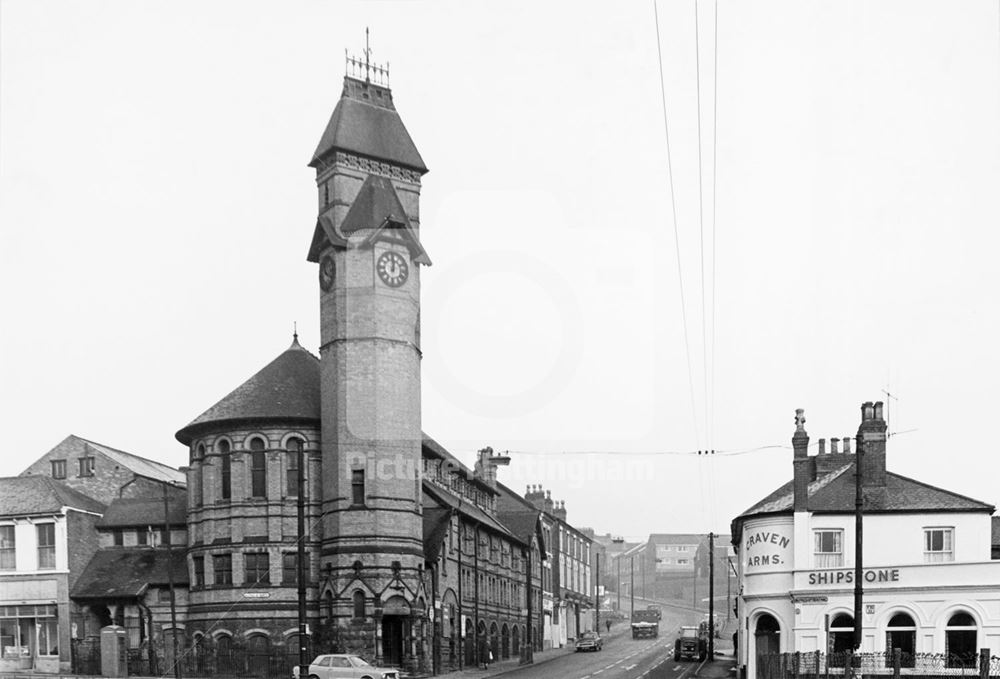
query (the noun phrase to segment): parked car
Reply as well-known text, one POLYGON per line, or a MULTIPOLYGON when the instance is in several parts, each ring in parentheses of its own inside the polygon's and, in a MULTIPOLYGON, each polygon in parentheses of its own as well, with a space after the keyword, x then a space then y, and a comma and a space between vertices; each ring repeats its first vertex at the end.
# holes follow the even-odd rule
MULTIPOLYGON (((400 679, 397 669, 376 667, 371 665, 359 656, 347 654, 329 654, 317 656, 308 667, 308 679, 400 679)), ((293 669, 292 674, 293 679, 299 679, 300 669, 297 664, 293 669)))
POLYGON ((596 632, 588 631, 581 634, 581 636, 577 639, 575 649, 577 651, 598 651, 602 650, 603 640, 596 632))

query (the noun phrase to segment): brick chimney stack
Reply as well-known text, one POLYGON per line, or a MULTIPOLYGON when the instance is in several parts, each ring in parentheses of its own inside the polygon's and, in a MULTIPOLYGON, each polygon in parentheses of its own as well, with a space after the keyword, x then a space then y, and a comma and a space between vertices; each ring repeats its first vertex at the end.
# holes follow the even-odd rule
POLYGON ((564 522, 566 522, 567 512, 565 506, 565 501, 560 501, 555 504, 554 515, 559 519, 564 522))
POLYGON ((806 420, 803 409, 797 409, 795 419, 796 429, 792 439, 793 451, 793 512, 807 511, 808 499, 808 485, 815 477, 815 463, 808 455, 809 438, 804 426, 806 420))
POLYGON ((547 490, 549 491, 545 491, 544 502, 544 511, 547 513, 552 514, 554 509, 554 503, 551 497, 551 490, 547 490))
POLYGON ((886 481, 886 454, 887 424, 883 417, 883 402, 879 401, 874 403, 866 402, 861 405, 862 420, 858 429, 856 444, 858 451, 862 453, 862 462, 861 467, 862 481, 865 486, 885 487, 886 481))

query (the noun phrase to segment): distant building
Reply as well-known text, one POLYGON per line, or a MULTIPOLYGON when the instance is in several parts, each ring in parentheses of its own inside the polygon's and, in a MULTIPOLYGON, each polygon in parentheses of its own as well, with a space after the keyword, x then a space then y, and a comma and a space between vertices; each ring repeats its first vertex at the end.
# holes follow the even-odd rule
POLYGON ((41 476, 51 478, 107 505, 119 497, 140 497, 161 493, 163 484, 183 486, 186 482, 184 473, 167 465, 76 436, 71 434, 49 451, 36 460, 22 472, 20 476, 41 476))
POLYGON ((802 411, 797 411, 792 479, 732 520, 732 540, 737 552, 739 583, 738 663, 750 679, 764 675, 757 661, 781 653, 823 654, 821 662, 830 667, 838 662, 837 653, 851 649, 855 624, 862 626, 861 652, 884 670, 893 649, 901 649, 904 664, 916 673, 947 674, 972 668, 981 647, 1000 654, 1000 609, 997 605, 1000 562, 991 560, 991 505, 890 472, 886 466, 886 428, 882 403, 865 402, 855 442, 863 451, 860 466, 848 439, 832 439, 829 451, 821 438, 817 454, 811 455, 802 411), (863 608, 861 620, 853 620, 856 474, 860 472, 864 502, 863 608))
POLYGON ((69 594, 98 545, 95 525, 105 510, 104 504, 58 481, 42 476, 0 478, 0 672, 32 671, 65 674, 71 671, 71 639, 83 635, 83 613, 70 599, 69 594))

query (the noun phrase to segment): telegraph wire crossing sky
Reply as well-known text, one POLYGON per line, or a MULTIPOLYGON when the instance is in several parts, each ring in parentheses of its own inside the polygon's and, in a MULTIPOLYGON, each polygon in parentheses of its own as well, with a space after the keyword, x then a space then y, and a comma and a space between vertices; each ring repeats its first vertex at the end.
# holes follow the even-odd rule
POLYGON ((4 307, 0 377, 10 443, 0 473, 14 475, 70 433, 180 467, 188 454, 172 435, 290 343, 293 320, 304 346, 318 353, 317 271, 305 258, 316 217, 315 183, 307 163, 341 89, 345 49, 359 54, 369 26, 374 61, 390 63, 393 98, 428 166, 422 190, 421 239, 435 264, 422 272, 422 429, 471 464, 479 447, 513 451, 499 478, 514 489, 539 482, 565 502, 572 522, 602 531, 724 531, 729 519, 789 478, 794 408, 804 407, 812 440, 853 435, 862 401, 885 399, 891 423, 887 462, 892 470, 995 504, 995 495, 981 441, 996 404, 988 388, 1000 375, 993 345, 1000 321, 991 293, 1000 283, 992 258, 1000 215, 1000 9, 994 0, 970 2, 718 3, 699 2, 696 54, 694 2, 548 4, 529 8, 497 3, 213 3, 192 14, 173 3, 5 2, 0 8, 0 270, 4 307), (663 110, 670 135, 669 173, 663 110))

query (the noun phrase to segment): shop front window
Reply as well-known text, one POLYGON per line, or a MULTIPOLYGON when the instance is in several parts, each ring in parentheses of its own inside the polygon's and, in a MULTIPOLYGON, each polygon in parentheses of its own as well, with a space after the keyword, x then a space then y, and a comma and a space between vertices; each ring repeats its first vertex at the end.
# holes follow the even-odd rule
POLYGON ((58 622, 55 605, 22 605, 14 606, 0 607, 0 656, 4 659, 28 659, 34 656, 59 656, 58 637, 58 622))

